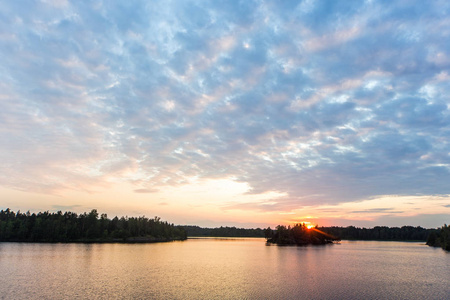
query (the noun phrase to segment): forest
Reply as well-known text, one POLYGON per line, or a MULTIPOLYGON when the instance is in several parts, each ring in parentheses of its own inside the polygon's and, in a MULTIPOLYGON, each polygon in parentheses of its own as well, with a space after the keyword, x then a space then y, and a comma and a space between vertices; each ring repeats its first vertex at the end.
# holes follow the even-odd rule
POLYGON ((249 229, 232 227, 228 227, 208 228, 203 228, 198 226, 186 225, 182 226, 186 231, 188 236, 195 237, 264 237, 264 230, 259 228, 253 229, 249 229))
POLYGON ((290 226, 286 227, 279 224, 274 231, 270 227, 265 230, 265 236, 267 240, 267 243, 271 243, 279 245, 297 245, 301 246, 308 245, 318 245, 329 244, 340 240, 339 238, 325 232, 317 228, 318 227, 308 228, 304 223, 294 224, 293 228, 290 226))
POLYGON ((52 213, 48 212, 30 213, 13 212, 9 208, 0 212, 0 242, 10 241, 23 242, 150 242, 180 240, 185 240, 187 236, 198 237, 265 237, 269 243, 282 244, 295 244, 299 245, 331 243, 340 239, 347 240, 421 241, 426 241, 427 245, 439 247, 450 251, 450 227, 446 225, 438 229, 428 229, 410 226, 396 227, 377 226, 373 228, 360 228, 352 226, 344 227, 317 227, 309 229, 303 224, 297 224, 292 227, 279 225, 274 230, 269 227, 265 229, 250 229, 231 227, 205 228, 189 225, 183 226, 170 224, 157 217, 152 218, 140 217, 116 217, 109 219, 106 214, 99 214, 95 208, 89 213, 60 212, 52 213))
POLYGON ((106 214, 99 214, 95 208, 90 213, 77 214, 73 212, 67 212, 63 213, 59 211, 55 213, 44 212, 34 213, 22 213, 19 211, 16 213, 8 209, 0 211, 0 241, 29 242, 129 242, 133 243, 142 242, 158 242, 178 240, 185 240, 187 237, 186 231, 181 227, 175 226, 167 222, 161 221, 159 217, 150 218, 142 217, 125 217, 109 219, 106 214))
POLYGON ((273 231, 270 227, 264 230, 268 243, 282 244, 280 245, 291 244, 303 245, 312 244, 324 244, 333 242, 339 240, 370 240, 393 241, 427 241, 427 245, 441 247, 446 250, 450 250, 450 227, 446 225, 439 229, 426 229, 419 226, 417 227, 409 226, 395 227, 377 226, 373 228, 360 228, 352 226, 344 227, 315 227, 310 229, 306 228, 304 224, 297 224, 292 227, 278 226, 273 231))
MULTIPOLYGON (((394 227, 378 226, 371 228, 361 228, 353 226, 341 227, 334 226, 332 227, 316 227, 324 232, 340 238, 344 240, 373 240, 396 241, 426 241, 428 237, 431 233, 436 231, 436 229, 427 229, 420 227, 407 226, 399 227, 394 227)), ((186 230, 188 236, 197 237, 265 237, 267 230, 273 230, 269 228, 265 229, 255 228, 257 229, 250 229, 231 227, 205 228, 190 225, 179 226, 186 230)))
POLYGON ((432 232, 431 233, 428 238, 426 244, 430 246, 437 247, 441 247, 445 250, 450 251, 450 227, 445 224, 444 225, 444 226, 432 232))
POLYGON ((320 230, 345 240, 372 240, 395 241, 426 241, 428 237, 436 229, 427 229, 420 227, 407 226, 397 227, 378 226, 371 228, 360 228, 352 226, 344 227, 338 227, 334 226, 332 227, 320 227, 320 230))

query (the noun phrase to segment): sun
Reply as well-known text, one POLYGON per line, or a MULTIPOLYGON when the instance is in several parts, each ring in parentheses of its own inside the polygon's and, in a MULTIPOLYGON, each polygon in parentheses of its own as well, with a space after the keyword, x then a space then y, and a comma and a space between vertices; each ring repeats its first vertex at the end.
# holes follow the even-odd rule
POLYGON ((306 227, 306 229, 310 230, 311 229, 315 228, 316 225, 312 224, 311 222, 305 221, 303 222, 299 222, 302 224, 306 227))
POLYGON ((317 225, 312 223, 308 221, 300 221, 294 224, 298 224, 304 226, 302 227, 307 229, 309 230, 314 229, 317 225))

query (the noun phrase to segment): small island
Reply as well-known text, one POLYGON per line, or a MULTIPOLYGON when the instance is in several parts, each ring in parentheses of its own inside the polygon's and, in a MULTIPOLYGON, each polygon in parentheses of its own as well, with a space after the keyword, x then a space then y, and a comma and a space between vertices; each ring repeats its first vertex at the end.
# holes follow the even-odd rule
POLYGON ((304 223, 294 224, 293 228, 290 226, 286 227, 281 225, 276 226, 276 230, 272 230, 270 227, 265 230, 265 235, 268 244, 287 245, 296 245, 300 246, 313 245, 318 245, 331 244, 340 241, 339 238, 327 233, 320 230, 317 226, 315 227, 308 226, 304 223))
POLYGON ((73 212, 67 212, 63 213, 60 211, 53 213, 48 212, 30 213, 13 212, 9 208, 0 212, 0 242, 44 242, 55 243, 59 242, 68 243, 142 243, 165 242, 177 240, 187 240, 186 229, 164 221, 157 217, 152 218, 140 217, 125 217, 109 219, 106 214, 99 214, 95 208, 90 213, 77 214, 73 212))
POLYGON ((432 231, 427 240, 426 244, 433 247, 440 247, 446 251, 450 251, 450 226, 447 226, 447 224, 443 224, 445 225, 441 227, 442 228, 432 231))

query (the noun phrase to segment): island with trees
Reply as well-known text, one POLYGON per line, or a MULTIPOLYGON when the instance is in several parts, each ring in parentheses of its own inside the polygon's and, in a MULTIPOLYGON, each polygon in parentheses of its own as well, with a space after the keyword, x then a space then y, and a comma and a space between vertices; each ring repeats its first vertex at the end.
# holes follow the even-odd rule
POLYGON ((274 231, 270 227, 265 230, 265 235, 268 244, 287 245, 296 245, 300 246, 311 245, 320 245, 329 244, 340 241, 339 238, 332 235, 321 230, 317 227, 310 227, 303 223, 298 223, 292 227, 290 226, 286 227, 279 224, 274 231))
POLYGON ((8 209, 0 211, 0 242, 101 242, 144 243, 173 241, 176 240, 185 240, 187 237, 186 231, 182 228, 161 220, 159 217, 150 218, 142 217, 125 217, 109 219, 106 214, 99 214, 95 208, 90 213, 77 214, 73 212, 61 212, 51 213, 47 211, 36 213, 22 213, 19 211, 16 213, 8 209))
POLYGON ((433 231, 429 236, 426 243, 427 245, 435 247, 440 247, 446 251, 450 251, 450 227, 445 224, 441 228, 433 231))

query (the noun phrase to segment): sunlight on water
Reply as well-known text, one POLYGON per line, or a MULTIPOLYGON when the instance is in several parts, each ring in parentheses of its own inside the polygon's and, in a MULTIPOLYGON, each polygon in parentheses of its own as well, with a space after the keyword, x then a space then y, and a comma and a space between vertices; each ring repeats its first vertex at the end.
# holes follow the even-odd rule
POLYGON ((288 247, 266 246, 263 239, 191 239, 184 242, 153 244, 44 244, 0 243, 0 299, 47 298, 67 299, 71 298, 188 299, 375 299, 448 299, 450 294, 448 280, 450 276, 450 253, 415 243, 387 242, 343 242, 339 245, 331 245, 315 247, 288 247))

